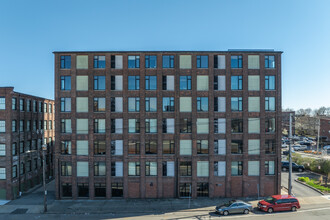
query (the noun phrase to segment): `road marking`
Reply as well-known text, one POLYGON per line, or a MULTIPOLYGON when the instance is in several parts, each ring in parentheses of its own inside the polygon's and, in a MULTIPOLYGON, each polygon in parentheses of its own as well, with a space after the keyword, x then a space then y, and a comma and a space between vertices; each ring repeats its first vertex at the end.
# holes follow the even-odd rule
POLYGON ((324 198, 330 200, 330 196, 321 196, 324 198))

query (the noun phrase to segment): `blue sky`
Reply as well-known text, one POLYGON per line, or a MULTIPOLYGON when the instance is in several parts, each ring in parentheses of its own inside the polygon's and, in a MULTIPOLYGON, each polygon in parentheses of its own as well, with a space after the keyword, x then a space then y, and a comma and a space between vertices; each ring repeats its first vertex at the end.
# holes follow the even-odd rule
POLYGON ((330 71, 329 67, 330 49, 330 1, 326 0, 309 1, 305 0, 216 0, 212 1, 202 0, 197 1, 191 0, 128 1, 96 0, 91 1, 75 0, 59 0, 53 1, 35 0, 31 1, 21 0, 2 0, 0 7, 0 86, 14 86, 16 91, 50 98, 54 98, 54 64, 53 51, 81 50, 203 50, 256 49, 271 48, 277 50, 284 51, 282 58, 282 107, 296 109, 309 107, 313 109, 323 106, 330 107, 330 71))

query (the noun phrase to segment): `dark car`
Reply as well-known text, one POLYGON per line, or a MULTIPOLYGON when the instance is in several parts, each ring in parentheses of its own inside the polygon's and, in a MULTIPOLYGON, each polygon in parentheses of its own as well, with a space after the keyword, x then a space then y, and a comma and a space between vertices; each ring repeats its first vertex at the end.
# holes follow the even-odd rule
MULTIPOLYGON (((303 172, 305 169, 303 165, 299 165, 295 163, 292 162, 292 170, 294 171, 303 172)), ((289 162, 283 162, 282 160, 282 170, 285 171, 289 170, 289 162)))
POLYGON ((292 196, 288 195, 274 195, 269 197, 268 197, 264 200, 258 202, 258 208, 263 211, 270 213, 274 212, 275 211, 295 211, 300 208, 300 205, 298 199, 292 196))
POLYGON ((215 211, 220 214, 225 215, 237 213, 249 214, 249 213, 252 209, 252 205, 243 201, 239 200, 234 200, 227 202, 227 203, 216 206, 215 211))

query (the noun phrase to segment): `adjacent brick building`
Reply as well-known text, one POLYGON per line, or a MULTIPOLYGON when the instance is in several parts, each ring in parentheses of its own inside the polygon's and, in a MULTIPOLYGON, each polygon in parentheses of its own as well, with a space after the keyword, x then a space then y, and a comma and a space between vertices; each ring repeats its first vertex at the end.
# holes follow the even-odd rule
POLYGON ((93 52, 55 52, 55 89, 56 125, 55 157, 56 199, 99 198, 109 198, 119 197, 128 198, 221 197, 256 196, 263 196, 280 193, 280 152, 282 115, 281 110, 281 52, 270 50, 229 51, 131 51, 121 52, 115 51, 93 52))
POLYGON ((17 198, 19 194, 37 185, 42 183, 42 153, 41 149, 42 143, 42 134, 36 131, 43 129, 45 141, 48 145, 46 156, 46 178, 51 178, 53 175, 53 144, 55 131, 54 130, 54 101, 21 93, 15 92, 13 87, 0 87, 0 199, 5 199, 9 200, 17 198))
POLYGON ((327 137, 327 141, 330 141, 330 118, 321 118, 320 121, 320 137, 327 137))

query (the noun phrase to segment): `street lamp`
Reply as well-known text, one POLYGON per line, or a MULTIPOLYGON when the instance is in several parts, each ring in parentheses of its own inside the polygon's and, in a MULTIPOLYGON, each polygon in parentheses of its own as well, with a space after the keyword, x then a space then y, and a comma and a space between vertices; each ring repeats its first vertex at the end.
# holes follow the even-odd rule
POLYGON ((47 149, 47 145, 48 144, 44 143, 44 134, 43 129, 38 129, 37 132, 37 134, 41 134, 42 136, 42 148, 43 164, 43 180, 44 196, 44 212, 47 212, 47 196, 46 183, 45 170, 46 166, 45 161, 45 153, 47 149))

